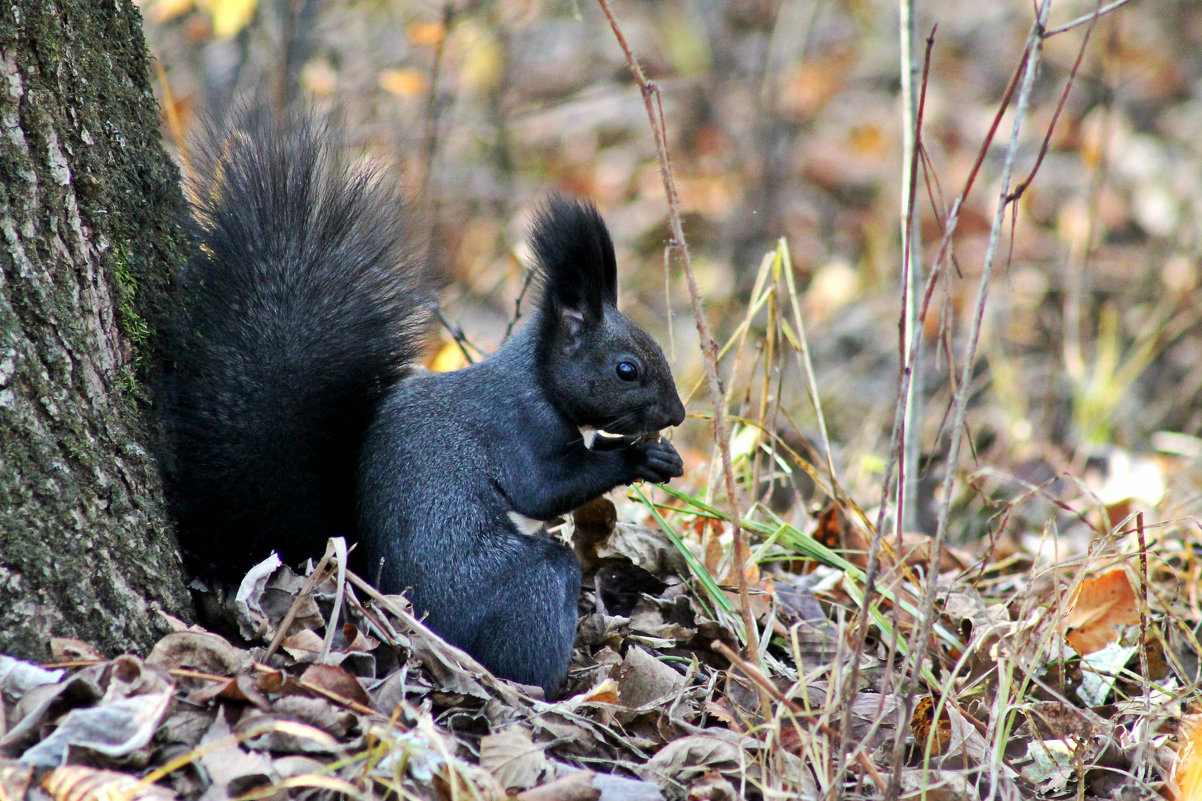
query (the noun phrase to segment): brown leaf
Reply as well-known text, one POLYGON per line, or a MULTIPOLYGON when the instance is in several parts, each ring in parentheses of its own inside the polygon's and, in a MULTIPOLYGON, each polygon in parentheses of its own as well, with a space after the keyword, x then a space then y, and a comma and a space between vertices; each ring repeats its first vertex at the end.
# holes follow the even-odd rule
POLYGON ((223 698, 241 700, 252 704, 260 709, 267 709, 271 706, 266 694, 262 691, 258 676, 245 673, 240 673, 222 695, 223 698))
POLYGON ((165 669, 185 668, 222 676, 231 676, 249 668, 252 661, 248 653, 233 646, 222 637, 208 632, 186 631, 167 634, 157 643, 146 660, 147 664, 157 665, 165 669))
POLYGON ((377 640, 369 636, 356 626, 345 622, 342 627, 342 633, 345 643, 341 650, 347 653, 370 653, 380 644, 377 640))
POLYGON ((1080 654, 1085 655, 1100 650, 1118 639, 1117 627, 1139 622, 1139 612, 1136 601, 1135 591, 1125 571, 1120 568, 1097 576, 1083 579, 1074 592, 1069 604, 1065 625, 1065 637, 1070 646, 1080 654))
POLYGON ((584 564, 597 560, 596 547, 603 542, 613 533, 617 520, 616 508, 609 498, 603 496, 572 511, 572 529, 571 544, 584 564))
POLYGON ((815 528, 811 535, 814 540, 832 550, 844 547, 843 543, 848 525, 837 503, 830 503, 820 514, 817 520, 815 528))
POLYGON ((685 684, 684 676, 639 647, 631 647, 615 675, 620 687, 619 693, 621 703, 628 708, 639 708, 658 700, 677 693, 685 684))
POLYGON ((369 695, 356 678, 341 667, 331 665, 313 664, 307 667, 300 678, 303 683, 312 685, 330 694, 357 702, 365 706, 369 706, 371 702, 369 695))
POLYGON ((601 791, 594 786, 594 773, 582 771, 564 777, 544 785, 517 794, 516 799, 520 801, 595 801, 601 797, 601 791))
POLYGON ((258 688, 263 692, 273 694, 280 694, 296 691, 296 680, 283 671, 278 669, 260 666, 255 673, 258 688))
POLYGON ((677 781, 687 781, 711 771, 734 772, 749 758, 746 752, 748 739, 720 730, 714 730, 710 733, 685 736, 668 743, 639 771, 644 778, 661 777, 670 777, 677 781))
POLYGON ((56 801, 163 801, 174 798, 174 794, 162 788, 151 785, 144 785, 133 775, 75 765, 68 765, 51 770, 42 780, 42 787, 56 801))
POLYGON ((51 651, 54 662, 67 662, 91 660, 104 661, 104 656, 91 645, 81 640, 75 638, 53 637, 51 641, 51 651))
MULTIPOLYGON (((202 706, 207 704, 217 697, 231 698, 230 693, 237 693, 236 680, 231 678, 223 681, 212 681, 187 694, 186 698, 189 703, 202 706)), ((234 697, 234 700, 244 701, 246 698, 234 697)))
POLYGON ((299 662, 310 662, 316 659, 323 646, 323 638, 311 629, 305 628, 285 637, 281 642, 281 648, 287 652, 291 657, 299 662))
POLYGON ((195 751, 199 762, 204 766, 215 788, 228 795, 233 795, 245 789, 268 783, 271 772, 271 759, 260 753, 247 751, 239 745, 226 719, 224 707, 219 707, 215 719, 201 741, 200 747, 195 751))
POLYGON ((709 715, 726 724, 729 729, 733 732, 741 734, 746 730, 736 716, 732 707, 725 698, 720 701, 716 700, 705 701, 705 707, 706 711, 709 715))
MULTIPOLYGON (((934 724, 934 712, 935 702, 933 696, 927 696, 920 699, 913 713, 910 726, 916 742, 920 748, 925 749, 931 735, 931 731, 934 724)), ((951 740, 951 726, 948 712, 945 707, 941 712, 939 723, 935 731, 931 751, 932 755, 942 754, 951 740)))
POLYGON ((480 748, 480 766, 490 771, 493 775, 507 790, 514 789, 524 790, 533 786, 542 778, 548 767, 548 762, 543 747, 534 742, 530 729, 520 724, 512 724, 497 733, 482 738, 480 748))

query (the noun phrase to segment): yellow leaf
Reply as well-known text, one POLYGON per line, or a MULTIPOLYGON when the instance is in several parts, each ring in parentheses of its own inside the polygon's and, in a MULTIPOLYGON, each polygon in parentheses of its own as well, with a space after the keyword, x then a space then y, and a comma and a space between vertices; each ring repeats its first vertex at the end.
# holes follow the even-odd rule
POLYGON ((441 43, 446 35, 446 28, 441 22, 430 21, 426 22, 414 22, 409 24, 405 30, 411 43, 422 46, 435 46, 441 43))
POLYGON ((485 94, 495 88, 503 71, 504 51, 493 34, 483 27, 464 24, 461 31, 457 31, 457 38, 462 41, 464 56, 460 69, 460 82, 463 87, 485 94))
POLYGON ((97 769, 85 766, 68 765, 54 769, 43 777, 42 787, 56 801, 164 801, 175 796, 154 785, 145 785, 134 776, 113 771, 97 769))
POLYGON ((454 342, 447 342, 442 347, 431 362, 429 369, 434 372, 447 372, 467 367, 467 362, 459 346, 454 342))
POLYGON ((247 26, 253 17, 256 6, 256 0, 211 0, 210 11, 213 21, 214 33, 217 38, 229 38, 237 34, 247 26))
POLYGON ((952 734, 950 717, 946 708, 942 709, 938 724, 934 720, 935 699, 931 696, 925 696, 919 699, 912 716, 910 727, 916 742, 925 750, 933 728, 935 735, 933 741, 932 755, 938 755, 944 752, 951 740, 952 734))
POLYGON ((381 88, 390 93, 399 97, 408 97, 418 95, 424 92, 426 88, 426 79, 424 74, 416 70, 408 69, 392 69, 382 71, 379 76, 378 81, 381 88))
POLYGON ((618 683, 611 677, 606 679, 579 699, 582 703, 607 703, 614 704, 618 703, 618 683))

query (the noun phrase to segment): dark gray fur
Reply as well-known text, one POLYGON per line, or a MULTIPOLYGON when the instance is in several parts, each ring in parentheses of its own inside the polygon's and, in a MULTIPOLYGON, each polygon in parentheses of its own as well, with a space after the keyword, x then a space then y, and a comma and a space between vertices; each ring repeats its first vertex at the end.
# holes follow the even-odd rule
POLYGON ((184 553, 192 573, 235 580, 274 549, 291 565, 322 554, 329 536, 354 536, 354 476, 362 435, 386 389, 399 379, 404 365, 420 356, 435 289, 413 247, 400 194, 369 166, 350 165, 342 156, 338 137, 303 113, 277 118, 266 111, 243 109, 234 113, 229 128, 211 128, 192 150, 195 246, 186 270, 177 281, 180 315, 164 336, 168 367, 159 386, 170 442, 163 459, 167 489, 184 553))
POLYGON ((466 650, 497 674, 553 691, 566 672, 574 637, 580 572, 571 550, 540 533, 524 533, 509 514, 546 522, 615 487, 639 479, 661 482, 682 474, 682 462, 668 441, 625 441, 625 447, 605 451, 586 449, 579 426, 601 428, 616 434, 639 435, 679 424, 685 415, 664 356, 654 340, 617 310, 612 244, 593 206, 556 196, 538 213, 533 244, 545 282, 544 298, 533 319, 493 356, 474 366, 452 373, 425 373, 405 380, 392 390, 368 432, 360 474, 360 529, 369 564, 383 563, 381 587, 405 593, 437 632, 466 650), (620 378, 618 364, 634 366, 634 380, 620 378))
POLYGON ((327 131, 299 115, 280 121, 248 113, 238 119, 234 134, 212 137, 207 171, 197 187, 200 248, 181 281, 181 322, 167 339, 174 366, 163 383, 171 444, 166 473, 182 541, 194 572, 234 578, 274 548, 290 563, 321 553, 326 536, 358 533, 369 579, 381 564, 381 590, 406 593, 432 628, 501 676, 554 691, 565 675, 574 638, 581 569, 570 549, 520 522, 550 520, 617 486, 639 479, 661 482, 682 474, 681 458, 669 443, 649 435, 682 422, 685 413, 660 347, 616 308, 616 268, 610 236, 592 204, 555 196, 537 214, 531 237, 545 291, 532 320, 492 357, 457 373, 401 375, 422 349, 432 284, 408 243, 400 200, 373 175, 346 167, 327 131), (581 426, 626 436, 586 449, 581 426))

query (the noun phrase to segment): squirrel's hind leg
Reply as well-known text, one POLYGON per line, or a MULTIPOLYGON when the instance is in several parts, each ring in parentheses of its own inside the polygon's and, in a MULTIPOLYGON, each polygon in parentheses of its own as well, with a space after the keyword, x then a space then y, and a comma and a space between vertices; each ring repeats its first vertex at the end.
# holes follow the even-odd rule
POLYGON ((488 589, 490 612, 484 616, 469 650, 480 662, 497 675, 520 683, 542 687, 548 698, 552 697, 566 675, 577 629, 577 605, 581 584, 581 570, 575 555, 564 545, 538 536, 521 535, 515 542, 519 547, 506 549, 513 563, 506 580, 488 589))

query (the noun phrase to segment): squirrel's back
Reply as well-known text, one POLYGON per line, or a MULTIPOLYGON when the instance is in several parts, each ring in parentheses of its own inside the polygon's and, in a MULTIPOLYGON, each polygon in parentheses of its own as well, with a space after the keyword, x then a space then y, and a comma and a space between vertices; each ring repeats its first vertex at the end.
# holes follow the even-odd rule
POLYGON ((167 484, 185 551, 199 573, 233 578, 274 549, 289 563, 320 554, 327 537, 354 534, 353 497, 358 446, 384 392, 420 354, 433 288, 409 235, 403 199, 369 167, 350 165, 340 151, 339 139, 305 113, 275 118, 264 112, 242 111, 223 133, 210 133, 197 154, 198 174, 192 186, 197 243, 179 286, 181 316, 167 337, 168 372, 162 392, 168 427, 167 484))

